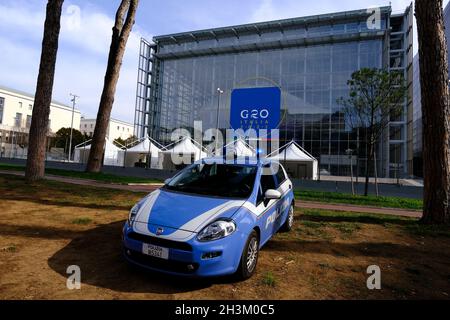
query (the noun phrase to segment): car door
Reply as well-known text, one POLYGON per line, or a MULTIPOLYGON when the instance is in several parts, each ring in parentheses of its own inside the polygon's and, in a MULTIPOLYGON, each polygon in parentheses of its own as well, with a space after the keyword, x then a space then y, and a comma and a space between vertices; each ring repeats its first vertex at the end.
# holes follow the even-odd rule
POLYGON ((267 200, 264 196, 266 191, 270 189, 277 189, 276 182, 276 178, 271 168, 264 168, 269 170, 264 170, 266 174, 262 174, 260 178, 260 186, 258 192, 258 196, 256 202, 256 207, 259 212, 261 212, 260 220, 261 238, 261 243, 263 244, 275 233, 278 228, 278 223, 277 223, 279 212, 279 200, 267 200))
POLYGON ((278 218, 276 224, 279 228, 284 223, 287 217, 289 209, 289 206, 292 201, 291 196, 291 192, 288 191, 292 189, 292 184, 289 179, 286 173, 281 164, 275 163, 277 164, 272 166, 272 169, 275 174, 276 185, 276 189, 282 194, 282 198, 278 202, 277 207, 278 213, 279 211, 278 218))

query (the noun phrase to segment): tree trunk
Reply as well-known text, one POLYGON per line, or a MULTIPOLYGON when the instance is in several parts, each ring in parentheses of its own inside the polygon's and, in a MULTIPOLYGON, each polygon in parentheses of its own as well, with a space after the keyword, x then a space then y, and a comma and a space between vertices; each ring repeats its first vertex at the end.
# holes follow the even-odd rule
POLYGON ((442 0, 431 1, 421 0, 416 0, 415 7, 417 21, 419 45, 420 73, 423 131, 423 164, 424 186, 424 205, 422 222, 439 224, 450 223, 450 212, 449 207, 450 203, 450 188, 449 125, 450 114, 449 101, 447 46, 444 31, 442 0))
POLYGON ((101 170, 106 136, 115 95, 117 82, 119 78, 122 61, 125 51, 128 39, 135 21, 136 12, 139 0, 122 0, 116 14, 115 24, 112 30, 112 38, 108 60, 107 68, 104 80, 104 84, 96 120, 96 124, 92 140, 87 167, 87 172, 98 172, 101 170))
POLYGON ((377 160, 376 154, 375 150, 373 154, 374 172, 374 179, 376 194, 377 198, 379 195, 378 181, 377 160))
POLYGON ((49 117, 53 86, 55 69, 58 47, 58 42, 60 30, 60 22, 63 0, 49 0, 47 4, 41 55, 39 71, 37 82, 34 105, 29 133, 29 142, 27 162, 25 177, 28 182, 32 182, 43 178, 45 171, 45 156, 47 140, 49 117))
POLYGON ((370 165, 373 159, 373 154, 374 146, 372 142, 370 142, 369 145, 369 153, 367 157, 367 161, 365 173, 365 183, 364 192, 364 196, 368 196, 369 181, 370 165))

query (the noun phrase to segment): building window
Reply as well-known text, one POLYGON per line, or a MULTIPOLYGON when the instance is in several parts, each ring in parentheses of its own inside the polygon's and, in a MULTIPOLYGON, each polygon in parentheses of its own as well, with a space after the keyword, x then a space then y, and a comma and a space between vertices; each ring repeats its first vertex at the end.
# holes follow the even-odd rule
POLYGON ((32 110, 33 109, 33 105, 31 104, 29 104, 29 110, 32 110))
POLYGON ((4 107, 4 103, 5 99, 2 97, 0 97, 0 124, 2 124, 3 116, 4 107))
POLYGON ((90 124, 90 128, 92 129, 93 128, 93 124, 90 124))
POLYGON ((19 128, 21 127, 22 119, 22 113, 16 113, 15 122, 15 127, 19 127, 19 128))
POLYGON ((84 128, 87 128, 87 124, 84 124, 84 128))
POLYGON ((26 124, 26 128, 30 128, 31 126, 31 121, 32 117, 31 115, 27 115, 26 124))
POLYGON ((120 126, 117 126, 117 130, 120 131, 120 126))
POLYGON ((19 102, 19 108, 22 108, 22 102, 19 102))

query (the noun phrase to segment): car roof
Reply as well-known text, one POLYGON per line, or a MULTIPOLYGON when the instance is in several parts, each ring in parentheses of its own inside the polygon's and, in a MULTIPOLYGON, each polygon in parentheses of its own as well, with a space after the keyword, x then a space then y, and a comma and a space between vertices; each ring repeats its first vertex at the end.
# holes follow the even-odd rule
POLYGON ((265 165, 270 163, 277 162, 275 161, 270 159, 257 157, 236 157, 232 158, 220 157, 207 157, 209 158, 204 158, 195 162, 195 163, 199 164, 204 163, 211 163, 226 164, 230 165, 237 164, 258 166, 265 165))

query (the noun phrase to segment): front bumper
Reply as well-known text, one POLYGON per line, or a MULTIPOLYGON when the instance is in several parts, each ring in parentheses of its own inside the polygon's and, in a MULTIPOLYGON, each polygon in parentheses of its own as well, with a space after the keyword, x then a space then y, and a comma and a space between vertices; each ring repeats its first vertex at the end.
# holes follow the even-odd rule
POLYGON ((123 229, 123 239, 124 257, 131 263, 147 269, 180 276, 203 277, 231 274, 236 271, 240 261, 241 254, 247 238, 246 235, 237 230, 231 235, 225 238, 209 242, 201 242, 197 240, 195 234, 190 240, 183 242, 164 240, 154 237, 135 233, 126 222, 123 229), (146 255, 142 253, 142 249, 143 243, 149 243, 164 247, 169 249, 169 256, 167 260, 146 255), (212 253, 221 255, 213 257, 206 257, 204 256, 212 253))

